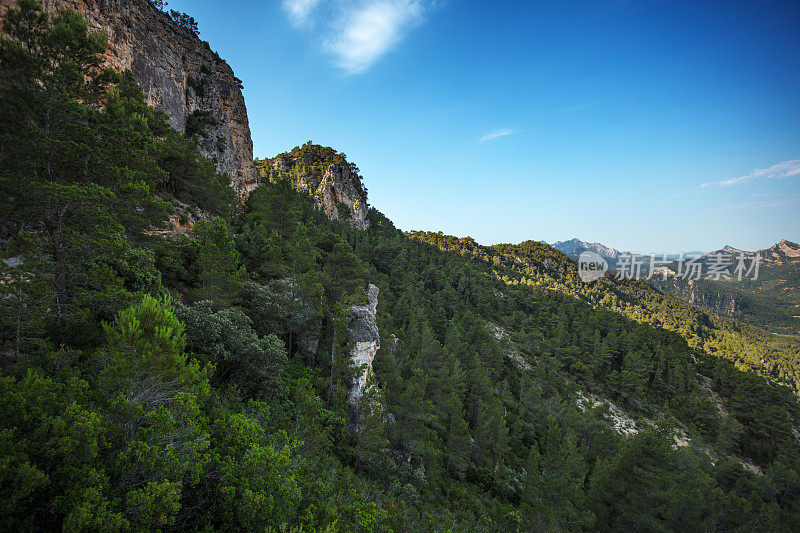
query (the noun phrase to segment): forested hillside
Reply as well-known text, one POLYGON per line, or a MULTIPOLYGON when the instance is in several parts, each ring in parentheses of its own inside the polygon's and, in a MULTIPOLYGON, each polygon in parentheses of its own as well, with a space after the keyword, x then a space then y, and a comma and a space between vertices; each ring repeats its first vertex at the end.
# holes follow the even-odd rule
MULTIPOLYGON (((683 254, 637 255, 642 261, 639 279, 644 279, 659 291, 721 316, 725 316, 779 335, 797 336, 800 329, 800 265, 797 255, 798 245, 785 239, 769 248, 747 252, 729 246, 711 253, 691 252, 683 254), (758 266, 746 276, 733 274, 741 254, 746 258, 747 264, 751 266, 756 254, 759 255, 758 266), (690 261, 705 274, 687 276, 686 264, 690 261), (710 274, 710 268, 716 268, 717 259, 723 264, 724 275, 710 274), (651 261, 662 273, 650 274, 651 261)), ((575 239, 554 243, 553 248, 562 251, 570 258, 577 261, 581 252, 588 250, 597 253, 607 261, 610 270, 619 272, 620 266, 617 262, 621 252, 598 243, 589 243, 575 239)), ((633 267, 625 267, 629 278, 633 267)))
POLYGON ((715 313, 727 316, 777 334, 798 336, 800 329, 800 262, 777 264, 765 263, 761 265, 757 279, 731 279, 687 281, 670 276, 666 279, 657 276, 649 282, 663 292, 710 310, 715 313))
MULTIPOLYGON (((170 128, 163 114, 147 106, 131 75, 101 68, 104 36, 90 34, 80 16, 69 12, 50 20, 33 1, 23 0, 5 15, 0 53, 0 460, 0 526, 5 530, 71 530, 580 531, 786 531, 800 529, 800 413, 795 395, 721 358, 739 348, 746 363, 754 352, 789 372, 794 356, 747 329, 700 312, 639 285, 603 281, 583 290, 573 279, 575 267, 560 253, 533 245, 487 248, 433 234, 405 235, 377 210, 370 209, 368 229, 330 218, 284 176, 260 185, 240 204, 212 164, 196 154, 194 142, 170 128), (354 374, 347 310, 365 301, 368 282, 381 288, 377 312, 382 345, 357 406, 347 401, 354 374)), ((325 155, 332 150, 309 145, 299 149, 325 155)))
POLYGON ((616 311, 636 321, 679 333, 697 351, 722 357, 731 361, 740 369, 754 372, 777 384, 787 386, 797 394, 800 390, 800 341, 791 336, 776 336, 765 331, 701 309, 684 301, 664 295, 646 282, 617 278, 612 272, 596 282, 584 283, 578 276, 576 263, 560 252, 543 243, 530 241, 515 245, 502 244, 488 247, 480 245, 470 238, 457 238, 429 232, 410 232, 413 238, 433 244, 442 249, 473 258, 496 267, 498 274, 509 278, 510 282, 545 288, 571 295, 592 305, 616 311))

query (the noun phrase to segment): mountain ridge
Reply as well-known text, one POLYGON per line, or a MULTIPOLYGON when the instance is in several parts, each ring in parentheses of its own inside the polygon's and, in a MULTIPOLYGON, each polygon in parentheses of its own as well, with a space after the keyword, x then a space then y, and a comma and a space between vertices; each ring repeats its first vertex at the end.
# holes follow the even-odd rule
MULTIPOLYGON (((800 262, 800 244, 788 240, 784 238, 778 242, 768 247, 752 251, 741 249, 728 244, 719 249, 707 252, 701 252, 697 251, 677 253, 667 253, 666 256, 670 259, 678 259, 681 255, 685 258, 700 256, 701 260, 707 260, 716 255, 735 255, 744 254, 749 256, 760 254, 763 261, 773 264, 779 264, 800 262)), ((596 253, 614 265, 621 255, 631 253, 625 252, 601 243, 584 241, 578 238, 574 238, 566 241, 559 241, 549 244, 554 248, 559 250, 576 260, 582 251, 590 251, 596 253)), ((655 254, 658 258, 664 254, 655 254)))
POLYGON ((590 251, 595 253, 607 260, 611 264, 615 264, 620 255, 627 252, 622 252, 612 247, 607 246, 600 243, 594 242, 583 241, 577 238, 575 238, 565 241, 559 241, 551 244, 552 247, 563 252, 571 257, 576 258, 584 251, 590 251))
MULTIPOLYGON (((576 264, 563 253, 537 241, 489 247, 437 233, 405 234, 377 210, 366 207, 366 191, 356 168, 335 150, 310 144, 268 162, 258 187, 239 201, 183 136, 169 128, 128 76, 101 77, 93 67, 102 47, 71 14, 39 34, 15 25, 14 42, 0 46, 2 137, 0 216, 9 219, 8 239, 0 242, 0 479, 1 524, 8 530, 466 531, 591 530, 791 531, 799 529, 800 407, 792 390, 777 384, 796 375, 783 356, 792 353, 758 337, 759 331, 687 305, 634 281, 603 278, 588 286, 579 280, 576 264), (70 41, 91 44, 88 73, 106 90, 93 100, 76 101, 49 84, 49 70, 72 69, 70 41), (189 214, 202 207, 217 216, 186 218, 187 232, 150 235, 148 225, 163 219, 176 199, 189 214), (40 65, 31 83, 21 83, 7 60, 17 55, 40 65), (48 121, 51 102, 62 124, 78 126, 50 131, 13 126, 48 121), (345 198, 363 200, 368 224, 358 225, 345 198), (132 151, 128 131, 139 125, 144 149, 132 151), (60 164, 44 171, 54 147, 60 164), (314 347, 310 353, 299 348, 303 335, 314 347)), ((20 9, 35 16, 34 3, 24 0, 20 9)))
POLYGON ((800 245, 787 239, 783 238, 778 242, 766 248, 750 251, 737 248, 727 245, 720 249, 708 253, 704 257, 719 255, 734 255, 743 254, 751 256, 759 254, 763 260, 769 263, 778 264, 791 263, 800 261, 800 245))

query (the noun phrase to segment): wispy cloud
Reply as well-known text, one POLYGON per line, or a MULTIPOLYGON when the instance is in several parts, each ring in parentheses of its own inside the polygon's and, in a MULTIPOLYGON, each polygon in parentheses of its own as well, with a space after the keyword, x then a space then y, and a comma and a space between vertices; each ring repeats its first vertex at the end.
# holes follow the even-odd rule
POLYGON ((307 26, 311 20, 311 14, 315 7, 319 4, 321 0, 283 0, 282 5, 287 14, 292 25, 299 27, 307 26))
POLYGON ((348 74, 356 74, 368 70, 375 62, 401 42, 410 30, 422 23, 434 4, 434 0, 283 0, 283 7, 292 25, 308 30, 314 36, 322 50, 331 55, 334 64, 348 74))
POLYGON ((479 140, 481 143, 493 140, 516 133, 516 130, 512 129, 499 129, 488 133, 482 136, 479 140))
POLYGON ((774 197, 776 193, 774 191, 770 192, 756 193, 746 196, 750 199, 764 199, 770 197, 774 197))
POLYGON ((765 169, 756 169, 745 175, 716 182, 703 183, 699 189, 716 189, 744 183, 760 179, 782 179, 796 176, 800 176, 800 159, 782 162, 765 169))
POLYGON ((758 200, 725 206, 714 209, 713 212, 734 211, 755 208, 772 208, 796 204, 800 203, 800 194, 793 194, 778 200, 758 200))
POLYGON ((669 199, 674 199, 678 198, 682 196, 682 193, 674 193, 676 194, 672 194, 667 197, 669 199))

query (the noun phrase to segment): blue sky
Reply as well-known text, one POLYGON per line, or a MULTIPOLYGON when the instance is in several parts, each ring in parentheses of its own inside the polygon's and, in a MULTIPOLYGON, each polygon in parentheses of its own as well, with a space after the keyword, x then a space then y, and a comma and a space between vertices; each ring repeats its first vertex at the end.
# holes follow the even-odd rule
POLYGON ((701 2, 612 0, 495 2, 456 0, 296 0, 252 1, 173 0, 169 7, 189 12, 198 20, 202 37, 229 62, 243 81, 257 157, 269 157, 310 140, 341 150, 361 168, 371 203, 403 229, 425 229, 472 237, 485 244, 533 239, 551 242, 578 237, 634 251, 652 252, 715 249, 727 243, 746 250, 768 246, 783 237, 800 242, 800 3, 793 1, 745 2, 701 2))

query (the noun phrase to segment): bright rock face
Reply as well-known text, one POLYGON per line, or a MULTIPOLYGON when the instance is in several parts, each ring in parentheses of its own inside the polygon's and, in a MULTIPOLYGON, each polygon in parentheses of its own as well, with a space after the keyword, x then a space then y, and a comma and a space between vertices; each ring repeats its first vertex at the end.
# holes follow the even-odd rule
MULTIPOLYGON (((151 6, 148 0, 42 0, 46 12, 55 13, 63 9, 73 9, 84 16, 92 32, 103 31, 108 35, 108 49, 105 57, 107 65, 119 70, 130 69, 144 93, 147 103, 165 112, 172 126, 180 132, 186 132, 188 125, 198 133, 193 136, 201 153, 215 163, 216 168, 230 177, 232 187, 244 196, 257 185, 257 173, 253 163, 253 147, 247 113, 240 82, 235 76, 230 66, 193 33, 173 22, 168 15, 151 6)), ((15 0, 0 0, 0 10, 16 5, 15 0)))
POLYGON ((357 189, 355 185, 357 181, 354 177, 350 168, 346 165, 338 164, 329 167, 314 195, 320 208, 324 209, 330 219, 348 218, 353 225, 365 230, 369 225, 367 218, 368 210, 366 199, 357 189), (350 212, 346 217, 339 213, 340 204, 346 205, 350 212))
POLYGON ((314 144, 310 142, 269 159, 257 160, 256 164, 262 181, 276 183, 282 180, 288 180, 297 191, 307 194, 315 200, 317 207, 325 212, 330 220, 345 220, 355 227, 365 229, 369 227, 367 193, 357 167, 353 164, 347 161, 345 154, 340 153, 331 148, 314 144))
POLYGON ((351 332, 351 338, 356 343, 351 353, 351 358, 354 364, 359 370, 351 388, 349 399, 352 404, 356 404, 361 396, 369 375, 372 371, 372 363, 377 352, 380 347, 380 339, 376 319, 376 314, 379 289, 375 286, 370 284, 368 292, 368 302, 366 306, 353 306, 348 316, 348 325, 351 332))

